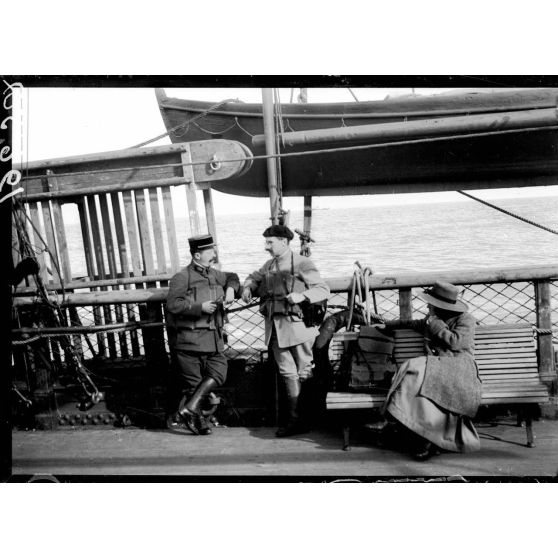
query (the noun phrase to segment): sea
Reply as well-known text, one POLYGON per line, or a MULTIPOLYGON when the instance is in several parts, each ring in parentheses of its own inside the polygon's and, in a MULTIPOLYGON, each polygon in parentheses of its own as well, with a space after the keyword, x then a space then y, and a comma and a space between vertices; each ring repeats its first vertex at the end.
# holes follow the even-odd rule
MULTIPOLYGON (((472 269, 550 265, 558 263, 558 235, 540 229, 474 201, 427 203, 370 207, 359 207, 356 195, 354 208, 336 208, 333 203, 330 207, 313 210, 311 235, 315 241, 311 246, 312 258, 324 277, 340 277, 352 274, 356 261, 379 274, 392 274, 400 272, 456 271, 462 269, 472 269)), ((241 279, 260 267, 269 256, 264 250, 263 230, 270 224, 268 213, 216 215, 219 256, 222 270, 237 272, 241 279)), ((558 196, 500 199, 491 203, 552 229, 558 230, 558 196)), ((86 275, 80 225, 75 223, 66 225, 73 277, 86 275)), ((175 218, 181 264, 187 265, 189 258, 187 238, 190 234, 187 216, 175 218)), ((289 223, 291 229, 303 229, 303 211, 290 212, 289 223)), ((292 244, 297 251, 300 243, 296 236, 292 244)))

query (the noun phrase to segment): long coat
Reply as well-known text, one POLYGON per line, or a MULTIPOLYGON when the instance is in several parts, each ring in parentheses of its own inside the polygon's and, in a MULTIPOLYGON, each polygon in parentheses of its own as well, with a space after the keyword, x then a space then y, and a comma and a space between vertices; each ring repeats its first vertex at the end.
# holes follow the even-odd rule
POLYGON ((434 402, 444 409, 465 416, 474 417, 481 402, 481 385, 477 366, 474 360, 474 339, 476 320, 471 314, 464 312, 445 321, 435 317, 408 321, 398 320, 385 323, 387 330, 409 328, 424 334, 427 354, 425 376, 419 394, 434 402))
MULTIPOLYGON (((244 288, 249 288, 254 295, 270 269, 290 272, 292 262, 294 269, 294 275, 303 282, 306 288, 302 293, 310 303, 320 302, 328 298, 330 293, 329 288, 320 275, 315 265, 311 259, 293 252, 289 247, 284 253, 277 257, 266 261, 260 269, 250 274, 245 281, 244 288)), ((274 324, 276 330, 279 348, 284 348, 293 346, 313 340, 318 336, 318 327, 306 327, 302 319, 295 315, 276 315, 265 317, 265 344, 269 345, 274 324)))

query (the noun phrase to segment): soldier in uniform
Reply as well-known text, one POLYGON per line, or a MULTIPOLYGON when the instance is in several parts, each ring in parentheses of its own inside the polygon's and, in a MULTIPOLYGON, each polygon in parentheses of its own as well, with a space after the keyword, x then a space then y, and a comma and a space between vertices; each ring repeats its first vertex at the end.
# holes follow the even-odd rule
POLYGON ((257 271, 248 276, 243 287, 242 300, 248 303, 254 294, 261 297, 260 312, 265 316, 265 342, 273 352, 286 391, 287 399, 288 422, 285 427, 279 429, 276 433, 277 437, 289 436, 307 431, 309 427, 308 423, 300 413, 306 411, 299 406, 302 386, 312 377, 313 356, 312 349, 314 341, 318 334, 318 328, 313 326, 307 327, 303 319, 301 304, 308 303, 316 303, 327 299, 330 292, 311 259, 294 253, 289 245, 294 235, 290 229, 282 225, 273 225, 264 231, 265 249, 272 257, 257 271))
MULTIPOLYGON (((212 395, 212 390, 225 382, 227 370, 227 361, 224 355, 224 340, 223 336, 224 312, 223 303, 228 303, 233 301, 240 288, 239 278, 236 274, 223 272, 210 267, 216 258, 212 235, 202 235, 188 239, 192 258, 191 263, 173 276, 170 282, 166 308, 169 342, 173 355, 173 361, 184 396, 179 406, 178 415, 193 433, 204 435, 211 434, 211 430, 201 410, 207 395, 212 395)), ((213 396, 214 403, 219 401, 213 396)))

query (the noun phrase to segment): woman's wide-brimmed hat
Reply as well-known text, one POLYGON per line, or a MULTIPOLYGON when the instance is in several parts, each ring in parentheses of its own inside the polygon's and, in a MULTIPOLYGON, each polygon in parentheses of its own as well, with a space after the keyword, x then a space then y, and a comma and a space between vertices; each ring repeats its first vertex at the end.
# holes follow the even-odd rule
POLYGON ((447 282, 440 281, 436 281, 433 287, 424 291, 423 293, 418 294, 418 297, 435 307, 456 312, 464 312, 468 310, 468 307, 466 303, 458 299, 459 289, 455 286, 447 282))

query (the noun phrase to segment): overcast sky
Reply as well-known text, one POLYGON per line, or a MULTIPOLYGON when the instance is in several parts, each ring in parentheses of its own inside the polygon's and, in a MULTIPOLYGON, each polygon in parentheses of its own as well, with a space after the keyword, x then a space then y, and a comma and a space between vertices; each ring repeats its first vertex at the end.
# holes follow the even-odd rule
MULTIPOLYGON (((153 88, 31 88, 25 89, 21 99, 14 105, 14 161, 19 163, 36 160, 123 149, 159 135, 166 131, 159 111, 153 88)), ((435 201, 465 201, 463 197, 454 192, 371 196, 317 197, 313 199, 313 207, 355 207, 411 203, 427 203, 435 201)), ((168 96, 214 101, 237 98, 246 102, 261 102, 261 88, 182 88, 166 90, 168 96)), ((261 212, 269 211, 269 201, 264 198, 247 198, 214 192, 215 214, 261 212)), ((496 199, 506 197, 527 197, 535 195, 558 195, 558 186, 517 189, 488 190, 474 194, 485 199, 496 199)), ((320 89, 309 88, 308 102, 353 101, 353 96, 347 88, 320 89)), ((384 99, 388 96, 408 95, 413 93, 412 89, 355 88, 351 90, 360 101, 384 99)), ((299 90, 280 89, 281 102, 295 101, 299 90)), ((302 198, 284 198, 285 209, 302 209, 302 198)), ((426 89, 416 88, 415 94, 440 94, 450 89, 426 89)), ((163 145, 171 142, 167 137, 150 145, 163 145)))

